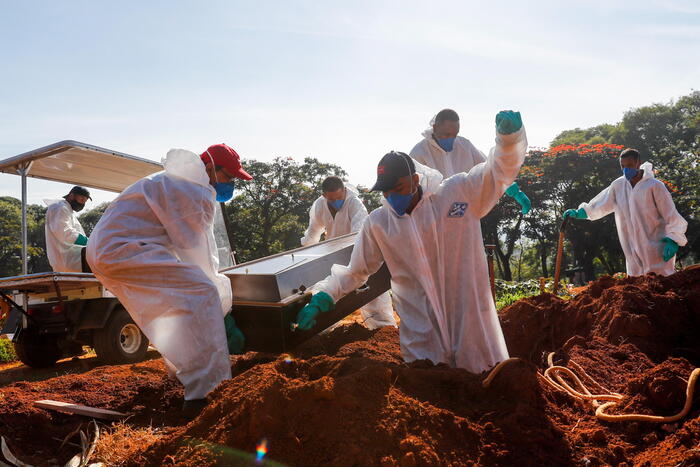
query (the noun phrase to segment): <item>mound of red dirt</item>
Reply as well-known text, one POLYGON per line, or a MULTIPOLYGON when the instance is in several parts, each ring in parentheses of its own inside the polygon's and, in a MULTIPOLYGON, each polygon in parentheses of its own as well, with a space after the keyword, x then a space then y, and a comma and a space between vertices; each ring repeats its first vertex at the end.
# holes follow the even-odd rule
POLYGON ((344 344, 332 355, 320 355, 305 359, 280 358, 266 363, 258 363, 219 387, 212 395, 213 401, 198 418, 182 430, 152 448, 148 460, 154 466, 173 454, 183 464, 202 465, 202 451, 190 449, 192 439, 252 452, 261 439, 268 439, 270 457, 291 465, 414 465, 463 464, 469 459, 476 463, 521 465, 568 459, 568 448, 545 414, 543 397, 533 368, 525 363, 509 367, 489 390, 482 388, 480 376, 425 362, 401 364, 396 329, 386 328, 376 332, 368 339, 344 344), (516 446, 510 440, 520 438, 516 446))
POLYGON ((672 425, 643 422, 602 422, 595 418, 593 405, 552 388, 540 378, 549 351, 558 365, 578 364, 607 390, 625 394, 625 399, 609 413, 676 414, 684 404, 687 377, 700 362, 700 271, 689 271, 666 278, 654 276, 616 280, 605 276, 569 302, 547 294, 514 303, 500 315, 510 353, 526 360, 507 365, 488 388, 481 387, 484 376, 423 361, 406 364, 401 359, 397 330, 388 328, 370 332, 358 325, 341 326, 310 341, 292 355, 248 354, 232 359, 233 379, 223 383, 210 395, 211 403, 189 424, 177 416, 183 391, 168 379, 160 361, 117 367, 102 367, 81 375, 64 376, 39 383, 18 383, 2 388, 0 403, 0 430, 20 459, 42 465, 53 459, 64 462, 76 448, 57 450, 61 439, 78 425, 78 417, 52 413, 30 406, 36 399, 66 400, 130 413, 132 425, 166 426, 159 441, 142 448, 139 455, 127 461, 131 465, 246 465, 259 443, 266 440, 267 458, 289 465, 580 465, 700 465, 700 387, 689 415, 672 425))
MULTIPOLYGON (((63 442, 64 437, 81 427, 86 428, 87 418, 36 408, 32 403, 45 399, 74 403, 120 411, 131 415, 130 422, 143 425, 182 425, 185 421, 180 414, 183 392, 181 386, 168 378, 162 360, 155 360, 133 365, 99 367, 84 374, 62 376, 39 382, 19 382, 0 388, 0 434, 5 437, 12 451, 20 460, 35 465, 46 465, 56 463, 62 465, 80 450, 63 442)), ((79 438, 73 438, 72 442, 79 442, 79 438)))
POLYGON ((675 273, 669 277, 652 275, 615 280, 608 275, 591 284, 587 290, 569 301, 563 300, 550 294, 544 294, 516 302, 501 313, 501 321, 510 354, 539 363, 545 353, 562 347, 567 340, 575 336, 588 340, 594 337, 602 338, 614 345, 632 344, 654 361, 659 361, 671 356, 684 356, 700 365, 700 340, 697 333, 700 328, 700 270, 675 273))

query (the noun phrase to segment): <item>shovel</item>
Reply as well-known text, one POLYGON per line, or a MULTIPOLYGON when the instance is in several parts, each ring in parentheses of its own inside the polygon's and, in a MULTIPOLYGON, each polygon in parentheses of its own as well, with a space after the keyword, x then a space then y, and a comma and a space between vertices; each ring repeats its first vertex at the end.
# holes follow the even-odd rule
POLYGON ((565 235, 565 230, 569 217, 566 217, 561 224, 559 232, 559 235, 555 268, 554 280, 552 293, 556 295, 558 291, 561 271, 561 265, 563 253, 563 247, 565 235))

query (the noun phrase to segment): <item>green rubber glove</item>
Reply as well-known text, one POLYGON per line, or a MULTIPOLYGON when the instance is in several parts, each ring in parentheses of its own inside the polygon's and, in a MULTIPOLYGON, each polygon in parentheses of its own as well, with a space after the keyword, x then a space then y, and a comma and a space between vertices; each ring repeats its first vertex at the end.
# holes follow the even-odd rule
POLYGON ((527 214, 531 207, 531 202, 529 198, 520 189, 516 181, 505 191, 505 194, 515 199, 520 205, 522 214, 527 214))
POLYGON ((514 133, 518 131, 522 126, 522 122, 520 113, 514 111, 508 110, 506 111, 501 111, 497 114, 496 119, 496 125, 498 133, 506 135, 514 133))
POLYGON ((229 354, 242 354, 245 346, 245 339, 243 334, 237 326, 231 313, 224 316, 224 321, 227 339, 229 354))
POLYGON ((300 330, 308 330, 312 328, 316 325, 316 318, 319 312, 327 312, 333 310, 335 306, 335 304, 331 296, 324 292, 318 292, 312 296, 311 301, 297 314, 296 321, 300 330))
POLYGON ((664 261, 668 261, 675 256, 680 246, 673 240, 665 236, 661 241, 665 244, 663 250, 663 257, 664 261))
POLYGON ((587 219, 588 217, 586 211, 582 208, 578 208, 580 209, 569 209, 565 211, 563 215, 563 219, 570 217, 578 219, 587 219))
POLYGON ((87 245, 88 239, 89 238, 83 235, 84 234, 79 234, 77 238, 74 243, 76 245, 83 246, 87 245))

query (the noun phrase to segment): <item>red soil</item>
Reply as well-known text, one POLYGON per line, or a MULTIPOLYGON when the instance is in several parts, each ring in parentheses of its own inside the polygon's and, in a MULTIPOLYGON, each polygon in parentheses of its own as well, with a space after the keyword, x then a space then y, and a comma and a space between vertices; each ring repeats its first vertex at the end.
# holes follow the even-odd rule
POLYGON ((700 271, 695 270, 664 278, 655 275, 617 280, 604 276, 569 302, 547 294, 518 302, 503 311, 501 319, 510 353, 527 361, 507 365, 487 390, 481 387, 483 376, 426 362, 402 363, 396 329, 367 330, 355 324, 342 326, 307 343, 291 357, 250 353, 232 360, 234 377, 212 392, 210 405, 189 424, 178 415, 183 393, 177 384, 168 380, 160 360, 119 367, 101 367, 83 374, 63 376, 36 383, 15 383, 0 389, 0 430, 19 459, 38 465, 66 461, 77 450, 73 446, 58 450, 60 440, 86 420, 31 407, 37 399, 63 400, 132 413, 129 423, 138 426, 164 426, 163 437, 130 461, 131 465, 246 465, 244 452, 252 454, 262 439, 268 440, 267 458, 290 465, 582 465, 700 465, 700 397, 697 393, 690 414, 679 422, 664 425, 641 422, 602 423, 595 418, 593 406, 553 389, 538 379, 549 351, 556 351, 555 361, 565 365, 572 360, 608 389, 628 396, 612 413, 676 414, 684 404, 686 380, 693 368, 700 365, 700 271))

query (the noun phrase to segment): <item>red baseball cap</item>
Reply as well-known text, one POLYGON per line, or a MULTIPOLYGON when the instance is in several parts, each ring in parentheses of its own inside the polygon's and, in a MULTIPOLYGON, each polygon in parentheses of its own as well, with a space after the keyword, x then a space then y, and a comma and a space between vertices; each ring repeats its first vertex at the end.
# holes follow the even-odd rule
POLYGON ((200 157, 205 164, 212 160, 216 166, 221 166, 237 178, 244 180, 251 180, 254 178, 246 172, 242 167, 240 161, 240 157, 235 150, 223 143, 210 146, 200 157))

